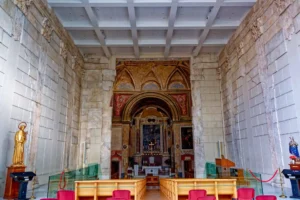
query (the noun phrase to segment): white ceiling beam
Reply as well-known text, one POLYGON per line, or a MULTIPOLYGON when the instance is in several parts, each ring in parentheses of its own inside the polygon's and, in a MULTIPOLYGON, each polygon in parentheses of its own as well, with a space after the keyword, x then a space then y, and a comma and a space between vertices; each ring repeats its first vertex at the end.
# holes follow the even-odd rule
MULTIPOLYGON (((93 2, 87 3, 75 1, 53 0, 48 0, 48 4, 52 7, 83 7, 87 6, 96 7, 127 7, 127 3, 122 1, 113 1, 115 0, 104 2, 93 2)), ((173 2, 172 3, 168 2, 134 2, 133 5, 135 7, 169 7, 171 6, 173 2)), ((196 2, 192 1, 185 1, 183 2, 179 2, 178 5, 180 7, 197 7, 210 6, 214 6, 215 3, 211 1, 196 2)), ((252 6, 255 4, 256 0, 240 0, 238 1, 227 1, 222 3, 221 6, 252 6)))
POLYGON ((104 52, 106 56, 106 57, 110 58, 111 56, 111 54, 108 48, 105 43, 105 37, 102 32, 98 27, 98 21, 96 16, 92 8, 89 4, 89 0, 82 0, 83 3, 86 4, 88 4, 84 7, 89 19, 91 23, 94 28, 94 30, 104 52))
MULTIPOLYGON (((69 23, 63 22, 63 25, 66 30, 94 30, 96 29, 92 26, 87 24, 69 23)), ((226 23, 215 24, 210 28, 213 29, 235 29, 239 26, 238 24, 240 23, 236 22, 230 22, 226 23)), ((205 26, 181 25, 179 26, 174 26, 174 30, 187 30, 185 29, 192 30, 199 30, 205 29, 205 26)), ((100 25, 98 29, 103 30, 130 30, 130 27, 124 26, 105 26, 107 27, 101 26, 100 25)), ((167 30, 168 27, 162 27, 155 26, 151 27, 137 27, 137 30, 167 30)))
POLYGON ((172 39, 174 30, 174 25, 176 18, 177 11, 178 7, 178 0, 173 0, 172 3, 172 4, 169 17, 168 29, 166 39, 166 45, 164 53, 164 56, 167 57, 169 56, 169 54, 171 46, 170 47, 172 39))
POLYGON ((140 54, 139 51, 138 40, 138 36, 136 24, 136 21, 135 8, 133 4, 133 0, 127 0, 128 4, 128 9, 129 17, 131 28, 132 39, 134 46, 134 51, 136 58, 139 58, 140 54))
POLYGON ((211 11, 208 15, 208 17, 205 29, 204 29, 199 38, 198 46, 194 49, 193 54, 193 56, 197 56, 199 53, 202 47, 202 46, 206 39, 208 35, 210 29, 215 20, 220 9, 222 4, 224 3, 224 0, 217 0, 217 1, 211 11))

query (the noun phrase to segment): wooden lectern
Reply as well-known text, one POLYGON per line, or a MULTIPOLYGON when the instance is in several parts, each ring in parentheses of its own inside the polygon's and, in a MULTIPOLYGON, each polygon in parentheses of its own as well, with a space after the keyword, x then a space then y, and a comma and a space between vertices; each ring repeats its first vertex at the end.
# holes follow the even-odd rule
POLYGON ((13 180, 10 176, 11 173, 18 172, 25 172, 25 170, 26 166, 9 166, 11 167, 7 167, 6 185, 5 188, 4 199, 13 199, 18 198, 19 186, 21 184, 13 180))

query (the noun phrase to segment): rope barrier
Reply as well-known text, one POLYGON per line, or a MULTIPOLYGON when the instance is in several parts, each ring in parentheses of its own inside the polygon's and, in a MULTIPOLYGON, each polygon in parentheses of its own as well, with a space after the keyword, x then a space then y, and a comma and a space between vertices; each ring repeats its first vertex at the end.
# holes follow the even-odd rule
POLYGON ((66 186, 66 180, 65 173, 63 170, 60 176, 59 184, 59 188, 60 190, 64 190, 66 186), (64 183, 63 188, 62 186, 61 188, 62 176, 64 180, 63 179, 64 183))
POLYGON ((250 170, 248 170, 253 177, 258 181, 263 182, 270 182, 273 178, 274 180, 274 178, 277 174, 278 173, 278 169, 277 169, 271 178, 267 180, 262 180, 256 177, 252 171, 250 170))

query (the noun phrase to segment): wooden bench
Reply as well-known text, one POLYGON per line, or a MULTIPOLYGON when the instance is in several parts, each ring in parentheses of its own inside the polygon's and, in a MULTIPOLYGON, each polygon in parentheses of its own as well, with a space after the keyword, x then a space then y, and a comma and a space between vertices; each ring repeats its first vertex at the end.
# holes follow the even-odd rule
POLYGON ((132 199, 137 200, 141 200, 145 193, 146 189, 146 180, 144 179, 128 179, 120 180, 122 179, 118 180, 105 180, 83 181, 76 181, 75 184, 75 200, 85 200, 92 199, 90 200, 106 199, 107 197, 111 197, 114 190, 130 190, 132 199))
POLYGON ((170 200, 187 199, 188 194, 191 189, 204 189, 207 191, 207 195, 214 195, 216 198, 216 200, 227 199, 237 198, 236 181, 235 179, 160 179, 160 189, 163 194, 170 200))

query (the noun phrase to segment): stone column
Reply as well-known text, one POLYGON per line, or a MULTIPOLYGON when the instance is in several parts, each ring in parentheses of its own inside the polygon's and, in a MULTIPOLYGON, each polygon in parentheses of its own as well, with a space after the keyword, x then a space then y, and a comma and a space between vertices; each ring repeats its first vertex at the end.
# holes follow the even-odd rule
POLYGON ((193 128, 194 152, 195 168, 194 177, 197 178, 202 178, 204 177, 205 169, 205 162, 204 144, 204 140, 203 136, 204 136, 202 121, 201 100, 201 96, 200 92, 202 76, 202 70, 198 67, 197 62, 201 62, 201 58, 194 58, 193 60, 192 58, 191 73, 191 81, 192 107, 192 120, 193 128))
MULTIPOLYGON (((85 72, 82 80, 81 113, 81 144, 86 143, 87 148, 86 152, 87 156, 87 163, 96 163, 100 164, 99 175, 99 179, 110 179, 111 149, 111 140, 112 118, 112 112, 111 101, 113 93, 113 84, 115 77, 115 70, 114 59, 109 60, 103 57, 99 58, 92 58, 86 57, 85 72)), ((81 148, 81 159, 85 154, 85 150, 81 148)))
POLYGON ((111 102, 113 95, 113 86, 116 74, 115 67, 115 59, 108 60, 104 59, 101 59, 103 60, 99 61, 104 63, 108 61, 108 64, 106 68, 102 70, 102 81, 103 79, 102 86, 102 124, 101 147, 101 154, 100 161, 101 165, 102 175, 101 179, 110 179, 111 171, 111 144, 113 141, 111 137, 112 133, 112 121, 113 109, 111 103, 111 102))

